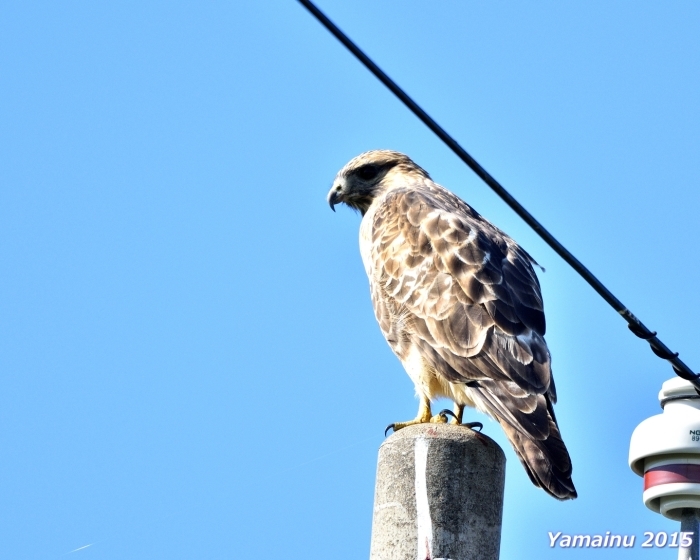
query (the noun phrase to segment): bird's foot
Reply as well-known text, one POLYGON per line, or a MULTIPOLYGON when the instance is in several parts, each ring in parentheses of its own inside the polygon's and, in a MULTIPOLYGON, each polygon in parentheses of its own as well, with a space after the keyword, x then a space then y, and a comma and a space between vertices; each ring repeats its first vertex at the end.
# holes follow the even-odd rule
POLYGON ((480 422, 471 422, 461 423, 461 409, 458 415, 448 409, 444 409, 437 415, 433 418, 440 416, 446 419, 446 415, 452 416, 452 419, 449 424, 465 426, 475 431, 478 428, 479 433, 483 428, 483 424, 480 422))
POLYGON ((447 423, 447 416, 452 416, 451 424, 459 424, 459 418, 455 413, 448 409, 444 409, 436 415, 431 418, 431 422, 440 423, 447 423))
POLYGON ((431 417, 429 414, 420 416, 410 421, 393 423, 387 426, 385 430, 385 437, 390 429, 395 432, 407 426, 428 423, 441 423, 443 424, 448 423, 447 415, 452 416, 454 420, 452 423, 456 423, 457 416, 451 411, 446 409, 431 417))
POLYGON ((398 422, 390 424, 386 427, 384 434, 386 436, 391 429, 394 432, 411 425, 423 424, 431 421, 431 419, 426 420, 420 419, 415 419, 408 421, 402 422, 398 422))

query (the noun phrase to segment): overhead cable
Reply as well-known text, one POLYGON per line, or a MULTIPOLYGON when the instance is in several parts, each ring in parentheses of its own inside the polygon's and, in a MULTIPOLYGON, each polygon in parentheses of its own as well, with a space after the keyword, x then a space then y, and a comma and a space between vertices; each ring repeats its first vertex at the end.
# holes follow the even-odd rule
POLYGON ((551 234, 490 174, 452 137, 384 72, 324 14, 309 0, 297 0, 369 70, 393 93, 465 163, 511 208, 558 254, 581 275, 596 292, 625 319, 632 333, 648 342, 653 352, 659 357, 670 362, 675 373, 682 378, 691 382, 700 393, 700 374, 695 373, 657 337, 657 333, 649 329, 625 306, 577 259, 551 234))

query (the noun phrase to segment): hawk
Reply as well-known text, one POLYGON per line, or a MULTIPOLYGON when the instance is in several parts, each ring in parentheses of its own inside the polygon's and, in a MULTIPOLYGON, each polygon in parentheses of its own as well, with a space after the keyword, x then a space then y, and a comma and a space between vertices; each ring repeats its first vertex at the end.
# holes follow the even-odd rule
POLYGON ((534 259, 519 245, 454 194, 432 181, 428 173, 401 152, 375 149, 355 157, 339 171, 326 198, 332 209, 341 202, 361 213, 360 252, 369 280, 375 315, 388 344, 400 360, 413 383, 420 402, 416 419, 390 425, 395 431, 411 424, 448 421, 444 412, 432 417, 431 402, 439 397, 454 401, 453 423, 461 424, 464 406, 475 407, 499 422, 533 483, 557 499, 574 499, 577 495, 571 478, 572 464, 554 415, 556 392, 550 364, 550 354, 545 341, 545 320, 539 282, 533 269, 534 259))

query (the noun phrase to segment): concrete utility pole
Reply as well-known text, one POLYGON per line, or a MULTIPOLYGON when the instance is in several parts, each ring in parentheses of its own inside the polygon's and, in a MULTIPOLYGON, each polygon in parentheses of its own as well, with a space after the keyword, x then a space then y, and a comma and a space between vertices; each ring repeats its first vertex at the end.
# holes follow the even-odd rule
POLYGON ((689 536, 692 543, 688 548, 679 548, 678 560, 697 560, 699 556, 699 544, 700 512, 697 508, 688 508, 682 510, 681 521, 681 532, 689 536))
POLYGON ((380 447, 376 483, 370 560, 498 560, 499 555, 505 473, 505 457, 501 448, 491 439, 466 427, 447 424, 422 424, 404 428, 387 438, 380 447))

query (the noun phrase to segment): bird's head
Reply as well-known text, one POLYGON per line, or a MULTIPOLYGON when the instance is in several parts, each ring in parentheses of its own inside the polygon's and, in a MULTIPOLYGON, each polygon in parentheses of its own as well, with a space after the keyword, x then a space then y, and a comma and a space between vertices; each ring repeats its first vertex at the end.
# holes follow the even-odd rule
POLYGON ((407 156, 399 152, 387 150, 373 150, 359 155, 346 164, 338 173, 327 196, 328 203, 333 211, 336 204, 343 203, 359 211, 364 215, 376 197, 384 192, 394 184, 397 177, 411 175, 429 178, 428 174, 407 156))

